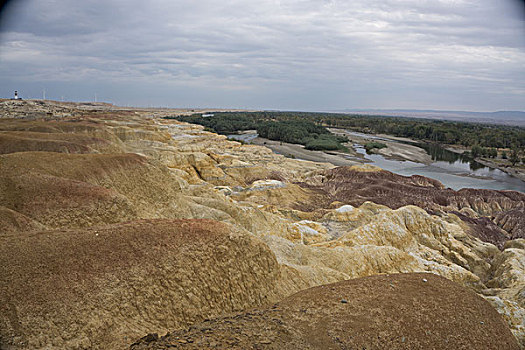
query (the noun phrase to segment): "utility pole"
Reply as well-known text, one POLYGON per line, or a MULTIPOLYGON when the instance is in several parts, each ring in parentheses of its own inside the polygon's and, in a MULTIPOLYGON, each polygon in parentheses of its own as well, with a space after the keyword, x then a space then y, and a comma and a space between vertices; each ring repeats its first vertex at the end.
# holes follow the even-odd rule
POLYGON ((46 98, 45 93, 46 95, 46 91, 44 87, 43 92, 43 100, 47 99, 46 98))
POLYGON ((94 100, 94 102, 97 102, 97 93, 95 93, 94 100))

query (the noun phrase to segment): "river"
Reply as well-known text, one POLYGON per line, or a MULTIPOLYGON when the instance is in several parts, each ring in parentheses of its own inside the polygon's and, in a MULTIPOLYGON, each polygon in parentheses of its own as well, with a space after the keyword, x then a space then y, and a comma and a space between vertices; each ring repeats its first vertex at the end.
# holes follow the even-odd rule
MULTIPOLYGON (((354 143, 353 148, 372 164, 384 169, 400 175, 408 176, 415 175, 420 175, 438 180, 446 186, 456 190, 463 188, 469 188, 503 190, 512 190, 525 192, 525 182, 498 169, 493 169, 473 160, 448 150, 438 145, 411 143, 413 145, 423 148, 431 157, 433 161, 430 165, 409 161, 404 161, 388 159, 381 155, 377 154, 368 154, 362 145, 354 143)), ((228 135, 228 137, 249 143, 258 136, 256 133, 247 133, 238 135, 228 135)), ((355 132, 347 131, 349 133, 361 137, 370 139, 383 140, 391 142, 401 142, 394 139, 355 132)))
MULTIPOLYGON (((512 190, 525 192, 525 182, 498 169, 493 169, 460 154, 455 153, 435 144, 411 143, 413 145, 423 148, 431 157, 433 162, 429 165, 408 161, 402 161, 387 159, 381 155, 377 154, 368 154, 362 145, 354 144, 354 149, 375 165, 381 168, 398 174, 407 176, 414 175, 420 175, 438 180, 446 186, 456 190, 463 188, 471 188, 505 190, 512 190)), ((348 132, 357 136, 380 140, 384 140, 392 142, 399 142, 397 140, 359 133, 348 132)))

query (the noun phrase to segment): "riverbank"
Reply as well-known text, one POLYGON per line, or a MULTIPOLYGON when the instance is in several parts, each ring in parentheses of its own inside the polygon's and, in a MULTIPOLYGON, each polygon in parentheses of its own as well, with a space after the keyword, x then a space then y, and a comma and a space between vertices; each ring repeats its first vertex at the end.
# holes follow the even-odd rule
POLYGON ((336 166, 348 166, 357 165, 369 162, 360 155, 351 149, 350 148, 348 153, 332 151, 328 152, 322 151, 318 151, 306 150, 303 145, 270 140, 260 137, 256 137, 248 142, 255 145, 264 146, 271 149, 275 153, 283 155, 290 158, 294 158, 316 162, 330 163, 336 166))
POLYGON ((483 158, 480 159, 476 158, 477 161, 482 164, 486 166, 491 168, 498 169, 525 182, 525 166, 515 167, 508 165, 498 163, 498 160, 491 160, 483 158))
MULTIPOLYGON (((424 149, 414 144, 421 144, 421 141, 403 137, 399 137, 383 134, 362 134, 342 129, 334 128, 328 128, 331 132, 346 136, 354 142, 362 145, 369 141, 378 140, 388 146, 375 152, 381 155, 388 159, 407 161, 411 161, 428 165, 433 162, 432 158, 424 149)), ((497 169, 507 174, 516 177, 525 183, 525 165, 520 165, 512 166, 509 160, 485 158, 478 157, 473 160, 491 169, 497 169)), ((437 145, 444 149, 455 153, 461 155, 466 151, 470 151, 470 149, 459 145, 443 145, 438 143, 437 145)), ((479 179, 490 179, 490 177, 471 174, 455 174, 459 176, 466 176, 479 179)))
POLYGON ((370 135, 358 133, 343 129, 333 128, 328 128, 329 131, 337 135, 345 136, 349 139, 351 144, 358 144, 363 145, 371 141, 378 141, 386 145, 386 148, 378 149, 374 152, 388 159, 403 161, 410 161, 427 165, 432 164, 432 158, 425 150, 417 146, 406 143, 407 142, 417 143, 416 141, 404 138, 397 138, 386 135, 370 135))
MULTIPOLYGON (((474 160, 490 168, 497 169, 502 171, 521 180, 525 182, 525 165, 520 165, 512 166, 509 160, 478 157, 474 160)), ((466 151, 470 151, 470 149, 461 146, 453 145, 443 145, 441 146, 450 151, 458 154, 462 154, 466 151)))
POLYGON ((316 162, 329 163, 336 166, 349 166, 368 163, 404 176, 419 175, 435 179, 441 182, 446 186, 457 190, 463 188, 476 188, 525 191, 525 183, 518 177, 511 176, 507 173, 499 170, 490 168, 480 163, 467 160, 459 154, 443 148, 435 144, 418 144, 413 140, 402 138, 391 139, 386 135, 373 135, 358 133, 346 130, 332 129, 331 131, 339 135, 348 137, 350 141, 346 145, 349 152, 306 150, 303 145, 270 140, 258 137, 256 130, 245 131, 234 135, 228 135, 229 138, 256 145, 268 147, 274 152, 292 158, 316 162), (365 151, 364 144, 371 141, 383 143, 388 146, 370 155, 365 151))

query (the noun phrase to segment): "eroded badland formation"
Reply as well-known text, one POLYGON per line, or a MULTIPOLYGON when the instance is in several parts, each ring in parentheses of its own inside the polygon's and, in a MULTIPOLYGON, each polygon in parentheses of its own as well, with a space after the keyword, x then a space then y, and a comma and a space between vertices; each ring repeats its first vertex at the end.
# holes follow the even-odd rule
POLYGON ((404 177, 372 167, 343 167, 286 158, 263 147, 232 142, 201 127, 160 118, 182 112, 166 110, 121 109, 107 105, 2 100, 0 108, 0 348, 11 349, 163 349, 167 348, 308 349, 518 349, 525 345, 525 194, 511 191, 471 190, 452 191, 434 180, 418 176, 404 177))

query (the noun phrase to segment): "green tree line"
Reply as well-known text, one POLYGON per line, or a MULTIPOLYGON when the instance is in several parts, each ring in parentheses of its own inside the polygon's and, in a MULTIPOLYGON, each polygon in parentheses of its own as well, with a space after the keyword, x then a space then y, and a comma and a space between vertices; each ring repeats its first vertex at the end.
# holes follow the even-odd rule
POLYGON ((203 117, 199 115, 167 117, 169 119, 176 119, 182 121, 201 125, 220 134, 232 134, 246 130, 256 130, 259 136, 272 140, 305 145, 305 149, 316 150, 346 150, 342 143, 348 141, 347 138, 331 134, 325 127, 313 121, 299 117, 278 119, 279 118, 273 118, 273 114, 245 113, 215 113, 213 117, 203 117))
POLYGON ((478 146, 482 149, 480 154, 484 156, 485 148, 488 156, 494 155, 491 149, 506 148, 521 150, 525 149, 525 128, 514 126, 497 125, 463 122, 366 115, 356 115, 332 113, 284 112, 260 111, 262 112, 218 112, 212 117, 204 117, 200 115, 167 117, 192 123, 201 124, 221 134, 232 133, 243 130, 255 129, 262 136, 270 139, 302 144, 325 143, 331 146, 337 145, 341 146, 341 141, 334 137, 330 138, 326 127, 342 128, 365 133, 385 134, 425 141, 461 145, 468 147, 478 146))

